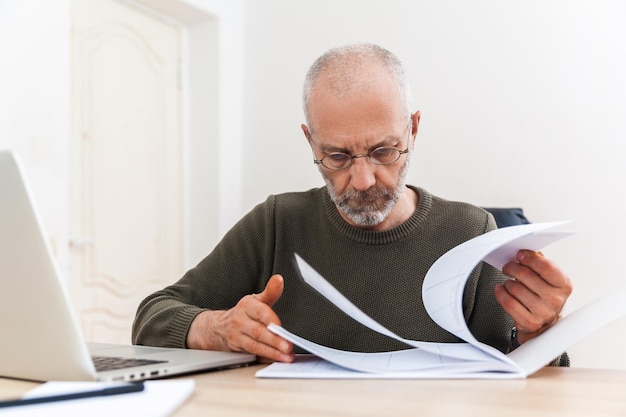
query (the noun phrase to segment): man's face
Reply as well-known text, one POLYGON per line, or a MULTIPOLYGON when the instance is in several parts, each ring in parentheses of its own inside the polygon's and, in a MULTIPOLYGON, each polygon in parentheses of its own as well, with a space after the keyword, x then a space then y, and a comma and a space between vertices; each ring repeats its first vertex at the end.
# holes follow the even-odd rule
POLYGON ((350 166, 341 170, 330 170, 318 164, 320 171, 327 185, 331 198, 346 221, 356 226, 377 229, 384 225, 387 220, 394 215, 394 210, 405 189, 405 181, 417 126, 418 115, 409 121, 396 89, 383 79, 379 83, 365 90, 339 96, 323 86, 316 88, 311 97, 309 108, 311 127, 302 126, 317 160, 333 152, 341 152, 350 155, 364 155, 379 147, 394 147, 400 150, 410 149, 408 154, 402 154, 396 162, 389 165, 375 165, 367 157, 353 158, 350 166))
MULTIPOLYGON (((405 179, 409 164, 410 152, 391 165, 377 166, 364 158, 360 160, 353 160, 353 164, 344 170, 336 171, 329 170, 318 164, 320 171, 326 184, 331 198, 335 204, 355 225, 363 227, 373 227, 382 223, 390 214, 405 188, 405 179), (365 167, 356 167, 355 164, 368 164, 373 166, 365 167), (374 183, 366 189, 370 182, 374 183)), ((407 132, 406 144, 410 136, 407 132)), ((363 153, 350 153, 354 155, 363 153)))

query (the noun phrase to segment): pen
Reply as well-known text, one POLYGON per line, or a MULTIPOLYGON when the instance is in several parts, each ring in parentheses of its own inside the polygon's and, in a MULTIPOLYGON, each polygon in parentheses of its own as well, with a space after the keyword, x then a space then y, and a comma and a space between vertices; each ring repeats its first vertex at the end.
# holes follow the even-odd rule
POLYGON ((129 393, 140 392, 144 390, 144 386, 143 382, 134 382, 129 384, 94 390, 74 393, 47 396, 32 398, 0 401, 0 408, 19 406, 53 402, 104 396, 116 395, 129 393))

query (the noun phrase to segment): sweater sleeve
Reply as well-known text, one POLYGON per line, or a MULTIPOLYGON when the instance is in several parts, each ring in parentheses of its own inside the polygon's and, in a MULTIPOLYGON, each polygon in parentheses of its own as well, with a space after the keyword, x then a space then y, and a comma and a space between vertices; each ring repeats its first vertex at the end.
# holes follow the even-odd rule
POLYGON ((243 296, 261 291, 271 275, 274 243, 274 199, 271 195, 264 203, 260 204, 245 216, 229 231, 208 256, 195 267, 190 270, 177 282, 146 297, 139 305, 133 325, 132 340, 134 344, 185 348, 187 334, 192 321, 201 312, 207 310, 224 310, 232 308, 243 296))

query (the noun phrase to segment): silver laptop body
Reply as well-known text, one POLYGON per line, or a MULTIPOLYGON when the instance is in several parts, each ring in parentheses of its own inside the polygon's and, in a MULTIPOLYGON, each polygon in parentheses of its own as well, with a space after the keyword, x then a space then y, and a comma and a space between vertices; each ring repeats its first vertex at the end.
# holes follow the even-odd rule
POLYGON ((40 381, 57 380, 125 380, 129 381, 159 378, 174 375, 246 364, 256 360, 254 355, 240 353, 161 348, 140 346, 93 343, 88 344, 84 341, 65 286, 44 234, 41 221, 31 195, 26 178, 16 155, 10 151, 0 151, 0 376, 40 381), (102 356, 107 360, 114 358, 135 358, 140 363, 149 362, 148 364, 113 370, 97 372, 92 359, 92 355, 102 356))

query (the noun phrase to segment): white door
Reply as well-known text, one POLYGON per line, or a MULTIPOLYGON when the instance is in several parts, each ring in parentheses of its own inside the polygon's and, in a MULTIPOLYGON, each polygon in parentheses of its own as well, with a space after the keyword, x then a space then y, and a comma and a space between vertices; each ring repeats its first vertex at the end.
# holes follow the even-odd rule
POLYGON ((149 293, 178 279, 182 271, 182 152, 180 72, 180 36, 178 27, 113 0, 75 0, 72 4, 72 89, 72 131, 71 148, 70 291, 88 341, 130 343, 132 321, 139 302, 149 293))

